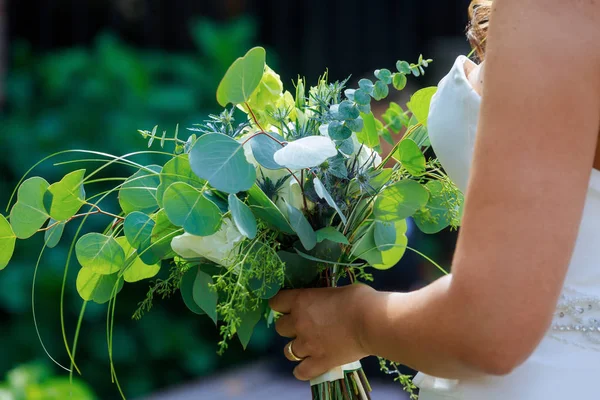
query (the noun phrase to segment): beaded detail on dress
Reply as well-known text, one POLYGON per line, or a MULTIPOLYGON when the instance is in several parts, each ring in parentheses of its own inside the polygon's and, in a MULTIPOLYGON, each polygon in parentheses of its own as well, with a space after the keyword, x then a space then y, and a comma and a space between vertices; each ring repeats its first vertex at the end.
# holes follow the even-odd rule
POLYGON ((582 348, 588 348, 600 351, 600 297, 586 295, 566 286, 562 294, 556 309, 551 327, 547 334, 552 338, 556 339, 564 343, 572 344, 582 348))

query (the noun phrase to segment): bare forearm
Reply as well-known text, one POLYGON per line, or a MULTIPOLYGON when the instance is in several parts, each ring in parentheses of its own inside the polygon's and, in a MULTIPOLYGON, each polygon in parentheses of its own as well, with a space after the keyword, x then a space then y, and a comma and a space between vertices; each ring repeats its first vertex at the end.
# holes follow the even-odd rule
POLYGON ((416 369, 436 376, 450 378, 463 378, 482 372, 462 355, 468 351, 464 343, 469 337, 462 337, 457 328, 467 320, 459 314, 468 312, 460 307, 450 293, 451 277, 447 276, 418 291, 410 293, 390 293, 378 292, 363 306, 362 343, 368 353, 402 363, 416 369))

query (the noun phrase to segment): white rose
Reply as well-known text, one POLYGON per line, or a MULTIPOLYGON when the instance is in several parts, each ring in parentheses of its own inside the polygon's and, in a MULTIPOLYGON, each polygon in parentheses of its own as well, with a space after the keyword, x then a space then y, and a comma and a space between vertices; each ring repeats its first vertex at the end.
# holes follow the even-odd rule
POLYGON ((192 235, 188 233, 173 238, 171 245, 172 249, 180 256, 184 258, 196 258, 200 257, 205 258, 217 264, 222 265, 233 255, 233 252, 238 250, 238 245, 244 238, 235 225, 229 218, 223 220, 221 227, 218 232, 210 236, 203 237, 192 235))

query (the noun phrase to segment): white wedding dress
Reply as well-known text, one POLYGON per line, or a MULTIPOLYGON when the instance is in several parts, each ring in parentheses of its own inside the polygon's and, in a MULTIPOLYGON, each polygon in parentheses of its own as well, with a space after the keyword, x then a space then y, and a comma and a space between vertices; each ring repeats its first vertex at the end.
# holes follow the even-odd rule
MULTIPOLYGON (((531 356, 511 373, 505 376, 486 376, 458 381, 437 378, 421 373, 415 377, 415 383, 421 390, 420 400, 537 400, 600 399, 600 171, 592 170, 583 216, 575 248, 568 271, 560 301, 557 305, 553 321, 546 335, 531 356)), ((471 86, 465 74, 464 64, 471 61, 462 55, 457 60, 449 74, 440 82, 438 91, 432 100, 428 124, 431 143, 443 167, 461 190, 466 189, 474 146, 480 103, 480 97, 471 86)), ((515 328, 525 330, 527 326, 515 328)))

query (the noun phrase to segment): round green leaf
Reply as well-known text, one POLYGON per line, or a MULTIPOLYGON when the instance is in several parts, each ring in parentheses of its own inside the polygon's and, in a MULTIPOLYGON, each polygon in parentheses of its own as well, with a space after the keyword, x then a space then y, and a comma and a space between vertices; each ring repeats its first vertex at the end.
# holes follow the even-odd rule
POLYGON ((450 224, 448 208, 448 204, 460 204, 462 203, 462 194, 448 193, 442 193, 443 187, 439 181, 429 181, 426 185, 427 190, 429 190, 430 196, 428 203, 424 208, 415 213, 413 217, 415 223, 420 230, 427 234, 432 234, 437 233, 449 226, 450 224), (460 200, 456 198, 457 195, 461 196, 460 200))
POLYGON ((394 224, 396 232, 396 239, 393 247, 388 250, 381 252, 381 263, 372 263, 371 265, 375 268, 381 270, 386 270, 396 265, 401 259, 405 253, 408 242, 406 234, 407 227, 406 220, 396 221, 394 224))
POLYGON ((183 227, 186 232, 196 236, 209 236, 217 232, 221 225, 221 221, 222 217, 220 209, 212 202, 204 197, 204 195, 197 189, 185 183, 174 183, 165 191, 164 198, 164 209, 170 221, 177 226, 183 227))
POLYGON ((396 226, 392 223, 388 222, 374 221, 374 240, 378 250, 382 252, 389 250, 393 248, 396 241, 396 226))
POLYGON ((315 190, 319 198, 324 199, 328 204, 331 207, 337 212, 341 219, 344 224, 347 224, 347 219, 335 201, 319 178, 314 178, 313 182, 315 190))
POLYGON ((163 198, 165 190, 172 184, 178 182, 183 182, 200 189, 204 186, 205 182, 194 174, 190 166, 188 154, 182 154, 168 161, 163 167, 159 176, 160 182, 156 192, 156 196, 159 207, 163 207, 163 198))
POLYGON ((199 269, 198 267, 191 267, 183 276, 180 285, 180 292, 182 296, 183 301, 190 311, 196 314, 202 315, 206 314, 195 302, 193 298, 194 283, 199 269))
POLYGON ((141 212, 134 212, 126 216, 123 226, 124 226, 124 234, 130 244, 136 249, 145 248, 150 246, 152 235, 152 231, 155 225, 154 220, 149 216, 141 212))
POLYGON ((81 237, 77 242, 75 249, 77 258, 81 266, 89 269, 97 274, 106 275, 112 274, 119 271, 125 262, 125 254, 123 250, 116 240, 112 237, 103 235, 98 233, 90 233, 81 237))
POLYGON ((43 225, 48 220, 49 216, 44 205, 44 196, 49 186, 47 181, 39 177, 33 177, 23 182, 19 188, 17 200, 11 211, 10 218, 11 224, 14 232, 19 239, 26 239, 34 235, 43 225))
POLYGON ((317 241, 319 243, 323 242, 324 240, 328 240, 334 242, 348 245, 349 241, 344 234, 333 227, 326 227, 316 231, 317 241))
POLYGON ((168 218, 164 210, 161 210, 153 217, 155 224, 152 230, 151 242, 149 247, 142 246, 142 247, 138 249, 138 254, 141 260, 148 265, 154 265, 164 259, 172 258, 175 254, 172 250, 171 242, 174 237, 183 233, 183 230, 173 225, 168 218))
POLYGON ((410 65, 408 62, 404 61, 397 61, 396 65, 397 71, 405 75, 411 73, 410 65))
POLYGON ((390 70, 386 69, 377 69, 374 74, 381 81, 387 85, 388 85, 393 82, 392 81, 392 74, 390 70))
MULTIPOLYGON (((283 167, 274 161, 274 154, 284 146, 265 134, 258 134, 249 141, 251 146, 253 155, 257 162, 264 168, 274 170, 280 169, 283 167)), ((277 133, 269 132, 269 135, 282 142, 286 140, 277 133)))
POLYGON ((99 304, 105 303, 118 294, 123 286, 123 279, 119 277, 119 273, 114 273, 109 275, 99 274, 95 273, 91 268, 81 268, 77 276, 76 285, 77 290, 82 299, 88 301, 93 301, 99 304))
POLYGON ((199 177, 206 180, 216 189, 228 193, 236 193, 242 191, 246 191, 255 183, 256 177, 256 171, 254 166, 248 162, 244 153, 242 144, 231 138, 222 134, 205 134, 198 139, 189 154, 189 158, 192 170, 199 177))
POLYGON ((346 121, 345 123, 346 127, 350 129, 353 132, 360 132, 363 130, 364 126, 364 120, 359 116, 358 118, 351 120, 346 121))
POLYGON ((425 206, 429 198, 429 193, 422 185, 417 182, 410 180, 403 180, 384 189, 377 197, 374 207, 374 215, 375 219, 385 222, 399 221, 411 216, 418 210, 425 206))
POLYGON ((60 222, 50 219, 47 225, 52 227, 46 231, 44 237, 45 243, 48 248, 53 248, 57 246, 59 242, 62 237, 66 223, 66 221, 60 222))
MULTIPOLYGON (((358 90, 362 90, 365 93, 370 95, 373 92, 374 86, 373 82, 369 79, 362 79, 358 82, 360 89, 358 90)), ((356 97, 356 91, 355 93, 355 99, 356 97)), ((362 103, 360 104, 364 104, 366 103, 362 103)))
MULTIPOLYGON (((359 110, 361 107, 365 107, 370 105, 371 99, 370 92, 367 91, 362 89, 361 89, 354 91, 354 100, 359 106, 359 110)), ((363 112, 365 111, 361 110, 359 111, 363 112)))
POLYGON ((328 125, 328 134, 331 139, 338 141, 348 139, 352 134, 352 130, 346 126, 346 124, 340 121, 331 121, 328 125))
POLYGON ((160 184, 160 180, 159 175, 161 171, 161 167, 156 165, 150 165, 145 169, 141 169, 133 175, 124 183, 119 191, 119 203, 123 211, 127 214, 137 211, 148 214, 153 212, 158 208, 157 195, 157 189, 160 184))
POLYGON ((147 265, 137 256, 137 252, 135 248, 131 246, 126 237, 122 236, 115 239, 123 249, 126 259, 126 263, 124 263, 123 279, 127 282, 132 283, 152 278, 158 274, 160 270, 160 263, 153 265, 147 265))
POLYGON ((5 268, 10 261, 14 252, 16 241, 16 236, 13 231, 11 226, 7 220, 4 216, 0 214, 0 270, 5 268))
POLYGON ((234 194, 230 194, 228 198, 229 208, 234 221, 239 231, 245 236, 251 239, 255 239, 257 232, 257 224, 256 219, 248 206, 240 201, 234 194))
POLYGON ((298 236, 303 246, 307 250, 312 250, 316 245, 317 241, 317 237, 315 232, 310 224, 306 218, 301 211, 290 205, 291 204, 286 203, 290 224, 298 236))
POLYGON ((363 236, 353 245, 352 250, 352 254, 355 258, 364 260, 371 265, 380 264, 383 262, 382 253, 378 250, 377 245, 375 242, 374 233, 374 224, 371 224, 367 229, 363 236))
POLYGON ((374 87, 372 95, 373 98, 378 101, 383 99, 387 97, 389 93, 389 89, 388 85, 381 81, 377 81, 374 87))
POLYGON ((212 277, 198 269, 193 286, 193 301, 217 324, 217 309, 218 295, 215 289, 211 287, 214 283, 212 277))
POLYGON ((361 116, 363 120, 363 129, 357 134, 357 138, 360 143, 370 148, 374 148, 380 144, 379 136, 378 134, 375 117, 372 113, 364 114, 364 112, 361 116))
POLYGON ((404 89, 405 88, 407 83, 407 79, 405 75, 401 73, 395 73, 394 75, 393 73, 393 78, 392 82, 395 89, 400 91, 404 89))
POLYGON ((291 235, 295 234, 295 233, 286 218, 279 209, 257 185, 253 185, 248 192, 248 203, 253 214, 273 228, 284 233, 291 235))
POLYGON ((350 101, 346 100, 340 103, 338 109, 337 118, 341 120, 354 120, 358 118, 360 114, 360 112, 354 103, 350 101))
POLYGON ((428 87, 418 91, 414 93, 409 102, 407 106, 419 122, 425 126, 427 126, 427 122, 431 100, 433 96, 437 91, 437 87, 428 87))
POLYGON ((411 175, 416 176, 422 175, 426 170, 426 159, 418 145, 412 139, 403 139, 400 143, 397 150, 394 154, 394 156, 411 175))
POLYGON ((244 349, 246 349, 256 325, 260 320, 263 314, 264 308, 262 302, 259 306, 254 309, 246 311, 240 315, 241 322, 237 329, 237 334, 240 341, 244 349))
POLYGON ((246 102, 261 82, 265 67, 266 55, 265 49, 261 47, 255 47, 248 51, 244 56, 237 59, 229 68, 219 85, 217 91, 217 101, 223 107, 230 103, 239 104, 246 102))
POLYGON ((50 217, 57 221, 65 221, 74 216, 85 202, 85 193, 83 185, 83 181, 85 174, 85 170, 81 169, 70 173, 63 177, 62 180, 49 186, 44 195, 44 206, 50 217))

